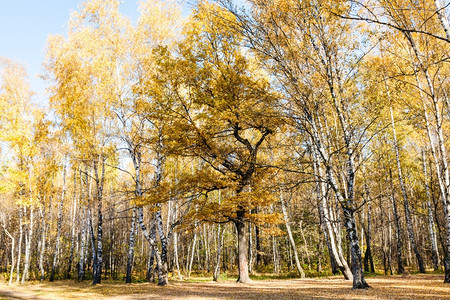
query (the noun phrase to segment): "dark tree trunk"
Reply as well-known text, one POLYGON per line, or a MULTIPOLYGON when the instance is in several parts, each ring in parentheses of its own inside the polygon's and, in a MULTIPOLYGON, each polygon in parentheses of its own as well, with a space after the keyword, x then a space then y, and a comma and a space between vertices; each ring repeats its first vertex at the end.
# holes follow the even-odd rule
POLYGON ((258 225, 255 225, 255 239, 256 257, 256 264, 257 266, 261 265, 262 261, 262 254, 260 236, 260 230, 258 225))

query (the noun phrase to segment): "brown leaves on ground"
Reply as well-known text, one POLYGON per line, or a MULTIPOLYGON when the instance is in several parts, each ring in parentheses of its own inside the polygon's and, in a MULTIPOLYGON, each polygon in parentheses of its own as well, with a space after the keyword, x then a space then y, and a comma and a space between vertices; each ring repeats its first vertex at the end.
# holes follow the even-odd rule
POLYGON ((20 286, 13 286, 9 287, 4 284, 0 284, 0 298, 31 299, 162 299, 450 299, 450 285, 443 284, 443 275, 415 275, 404 278, 400 276, 376 277, 366 279, 372 288, 365 290, 351 290, 351 283, 339 277, 319 279, 269 280, 255 280, 250 284, 246 285, 238 284, 230 280, 217 283, 212 281, 199 283, 191 282, 171 282, 169 286, 161 287, 148 283, 123 284, 107 282, 93 287, 87 282, 78 283, 71 281, 65 281, 37 283, 30 283, 20 286))

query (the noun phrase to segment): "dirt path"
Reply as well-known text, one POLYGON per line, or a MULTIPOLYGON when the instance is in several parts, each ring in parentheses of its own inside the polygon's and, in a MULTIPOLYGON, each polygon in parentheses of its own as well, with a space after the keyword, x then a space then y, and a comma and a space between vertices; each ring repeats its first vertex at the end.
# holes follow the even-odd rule
POLYGON ((107 282, 98 286, 90 286, 88 282, 78 283, 70 281, 60 281, 52 283, 31 283, 21 286, 12 286, 0 285, 0 298, 5 299, 450 299, 450 285, 443 284, 443 276, 429 275, 416 275, 405 278, 398 276, 368 278, 368 283, 373 287, 367 290, 351 290, 351 283, 335 277, 327 279, 265 280, 253 282, 247 285, 237 284, 231 281, 225 281, 217 283, 211 281, 198 283, 186 282, 172 282, 166 287, 159 287, 149 283, 124 284, 107 282))

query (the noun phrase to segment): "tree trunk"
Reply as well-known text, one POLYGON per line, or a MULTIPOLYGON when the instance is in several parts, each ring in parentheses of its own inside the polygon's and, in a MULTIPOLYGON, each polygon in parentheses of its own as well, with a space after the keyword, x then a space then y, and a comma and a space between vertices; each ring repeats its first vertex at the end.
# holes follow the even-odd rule
POLYGON ((289 238, 290 244, 294 254, 294 257, 297 269, 301 278, 305 278, 305 274, 303 268, 301 267, 296 246, 295 243, 290 226, 288 213, 286 207, 282 191, 280 189, 280 200, 284 219, 287 233, 289 238))
POLYGON ((161 209, 159 209, 155 214, 155 218, 156 226, 160 240, 161 244, 161 269, 162 275, 164 278, 168 278, 168 255, 167 257, 168 252, 167 245, 167 238, 163 231, 163 226, 161 213, 161 209))
POLYGON ((41 230, 41 246, 39 258, 40 282, 41 281, 43 281, 45 277, 44 262, 44 257, 46 245, 46 236, 47 222, 47 218, 45 208, 45 200, 44 203, 43 208, 40 208, 40 212, 43 222, 41 230))
POLYGON ((21 248, 23 236, 23 223, 22 225, 23 219, 23 210, 22 206, 19 206, 19 237, 18 250, 17 265, 17 269, 16 273, 17 277, 16 278, 16 282, 19 283, 20 279, 20 269, 21 255, 22 250, 21 248))
POLYGON ((394 219, 395 224, 396 228, 397 253, 397 273, 402 275, 405 271, 403 264, 402 252, 403 244, 401 234, 400 218, 398 213, 397 204, 395 197, 395 192, 393 183, 392 172, 389 168, 390 183, 392 203, 394 219))
POLYGON ((33 237, 34 217, 34 209, 31 205, 30 208, 30 220, 28 226, 28 234, 26 237, 25 257, 24 268, 21 283, 23 284, 28 278, 30 265, 31 251, 31 245, 33 241, 33 237))
POLYGON ((192 268, 195 255, 195 249, 197 238, 197 234, 198 233, 194 232, 194 236, 192 246, 190 253, 191 254, 190 257, 188 256, 187 276, 187 278, 190 278, 190 276, 192 268))
POLYGON ((260 229, 258 225, 255 225, 255 239, 256 257, 256 266, 257 266, 261 265, 262 261, 262 253, 260 237, 260 229))
POLYGON ((135 230, 136 209, 137 208, 133 207, 131 225, 130 232, 129 245, 127 261, 126 275, 126 279, 125 283, 131 283, 132 277, 132 268, 134 255, 134 251, 135 237, 134 238, 135 230))
POLYGON ((248 236, 247 227, 244 221, 245 211, 241 209, 237 211, 237 218, 233 221, 236 227, 238 238, 238 267, 239 275, 237 281, 239 283, 248 283, 252 281, 249 276, 248 267, 248 236))
POLYGON ((80 281, 84 280, 85 258, 86 237, 87 231, 87 218, 86 207, 84 207, 83 218, 81 224, 82 228, 81 237, 81 245, 79 254, 80 258, 79 257, 78 272, 78 280, 80 281))
POLYGON ((220 269, 221 253, 224 237, 223 231, 221 228, 221 224, 218 224, 217 233, 217 249, 216 260, 216 264, 214 269, 213 280, 217 282, 220 276, 220 269))
POLYGON ((450 28, 449 21, 447 18, 445 7, 443 7, 440 0, 434 0, 435 6, 436 8, 436 12, 438 16, 442 26, 446 34, 447 39, 450 41, 450 28))
POLYGON ((332 169, 327 166, 327 175, 328 181, 341 205, 344 217, 344 221, 350 245, 351 259, 352 263, 353 289, 364 289, 369 287, 364 278, 363 267, 362 265, 361 252, 359 245, 354 216, 353 204, 354 190, 354 180, 353 161, 350 154, 347 161, 348 191, 348 199, 344 199, 338 188, 332 169))
POLYGON ((75 240, 75 233, 76 225, 75 223, 77 214, 77 210, 76 179, 76 170, 74 170, 73 185, 73 196, 72 217, 72 224, 70 248, 70 252, 68 262, 68 266, 66 274, 66 278, 69 279, 71 278, 72 267, 73 261, 74 252, 75 240))
POLYGON ((394 143, 394 148, 396 156, 397 165, 399 181, 402 193, 403 199, 408 236, 410 241, 417 260, 420 273, 425 273, 425 270, 422 258, 416 244, 416 242, 414 234, 412 221, 411 214, 408 197, 405 184, 404 184, 399 154, 399 149, 397 141, 396 134, 393 112, 393 110, 390 106, 391 123, 393 135, 394 143))
POLYGON ((425 155, 425 151, 422 151, 422 160, 425 184, 425 189, 427 198, 428 220, 428 226, 429 228, 432 257, 433 264, 434 270, 439 270, 439 256, 437 250, 437 243, 436 234, 435 230, 434 225, 433 213, 431 205, 431 199, 428 176, 427 169, 427 165, 425 155))
POLYGON ((178 232, 175 231, 173 235, 173 243, 174 257, 175 263, 177 270, 179 280, 181 280, 183 279, 180 271, 179 261, 178 248, 178 232))
POLYGON ((105 158, 100 155, 101 165, 101 177, 99 177, 98 170, 98 162, 93 163, 95 178, 96 185, 97 211, 97 249, 96 253, 97 261, 97 267, 94 272, 93 281, 93 285, 101 283, 102 270, 103 262, 103 247, 102 243, 103 227, 102 202, 103 193, 103 189, 105 174, 105 158))
POLYGON ((371 249, 371 201, 369 198, 369 192, 368 194, 367 186, 365 184, 366 194, 366 200, 368 201, 367 206, 368 206, 367 215, 367 228, 363 225, 364 232, 366 237, 366 241, 367 245, 366 250, 364 257, 364 267, 367 272, 369 269, 369 261, 370 263, 370 271, 375 274, 375 270, 371 249))
POLYGON ((158 285, 161 286, 166 285, 168 284, 168 280, 167 276, 163 276, 162 272, 161 271, 160 272, 162 263, 158 248, 156 246, 156 241, 152 238, 149 235, 146 227, 143 221, 143 209, 142 207, 138 207, 138 220, 144 236, 154 250, 155 252, 155 256, 157 264, 158 272, 158 285))

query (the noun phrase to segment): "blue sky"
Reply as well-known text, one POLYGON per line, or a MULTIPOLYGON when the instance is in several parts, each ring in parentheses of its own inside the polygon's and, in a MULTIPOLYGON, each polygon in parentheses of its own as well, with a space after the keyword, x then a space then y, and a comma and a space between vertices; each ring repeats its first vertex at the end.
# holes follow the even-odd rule
MULTIPOLYGON (((77 10, 78 4, 82 2, 81 0, 0 0, 0 56, 6 57, 23 63, 27 68, 32 89, 36 94, 33 99, 42 105, 47 103, 45 92, 46 82, 36 76, 43 73, 42 66, 45 56, 45 47, 48 36, 52 34, 64 34, 66 31, 66 26, 69 19, 71 11, 77 10)), ((123 0, 120 9, 122 13, 136 19, 137 17, 138 0, 123 0)))

